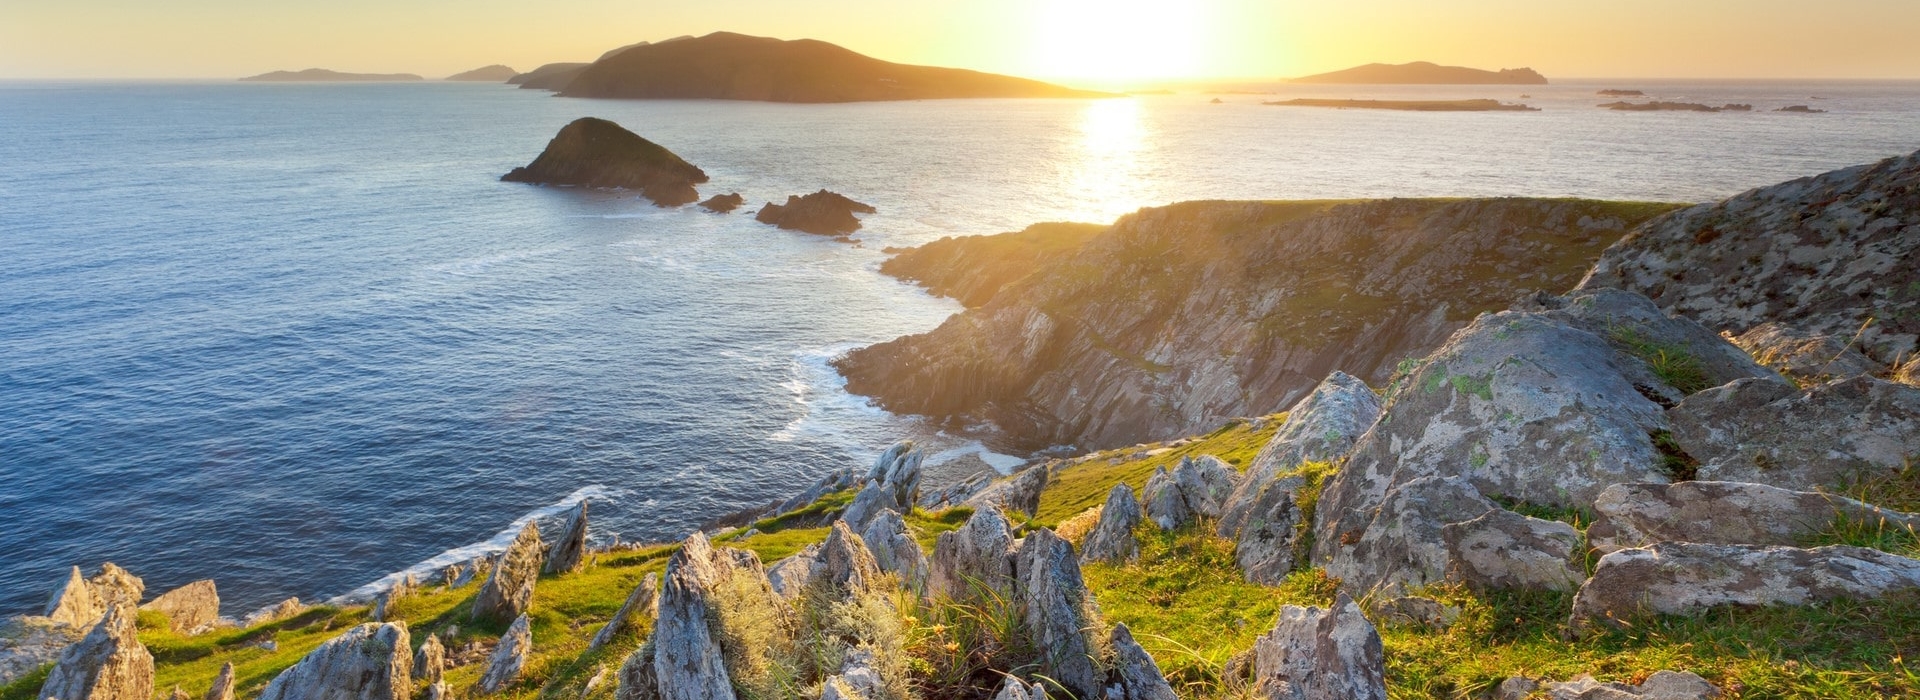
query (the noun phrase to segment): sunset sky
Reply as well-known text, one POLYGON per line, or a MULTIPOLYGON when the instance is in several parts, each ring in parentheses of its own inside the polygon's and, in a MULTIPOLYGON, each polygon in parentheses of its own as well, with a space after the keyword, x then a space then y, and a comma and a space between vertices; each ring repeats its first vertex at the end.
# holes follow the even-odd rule
POLYGON ((1579 2, 1528 0, 928 0, 711 0, 707 2, 636 0, 421 0, 251 1, 233 0, 0 0, 0 78, 231 77, 275 70, 320 67, 359 72, 413 72, 434 78, 486 64, 504 63, 525 71, 547 62, 590 60, 607 49, 637 41, 724 30, 767 36, 822 39, 891 61, 962 67, 1095 85, 1193 78, 1273 78, 1308 74, 1365 63, 1422 60, 1487 68, 1530 66, 1552 77, 1920 78, 1920 3, 1913 0, 1618 0, 1579 2))

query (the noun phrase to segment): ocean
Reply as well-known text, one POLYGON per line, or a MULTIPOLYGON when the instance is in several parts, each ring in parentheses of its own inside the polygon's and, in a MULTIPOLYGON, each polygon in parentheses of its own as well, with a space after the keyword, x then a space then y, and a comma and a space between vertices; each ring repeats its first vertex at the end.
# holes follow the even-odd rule
POLYGON ((714 516, 790 494, 833 469, 865 464, 896 438, 934 440, 944 457, 980 451, 1003 469, 1020 459, 847 395, 826 362, 847 349, 933 328, 960 307, 877 273, 886 248, 1063 220, 1106 222, 1137 208, 1186 200, 1518 195, 1697 201, 1920 149, 1920 83, 1575 81, 1549 86, 1410 88, 1276 86, 1279 95, 1179 94, 1108 100, 985 100, 833 105, 568 100, 506 86, 464 84, 0 83, 0 614, 38 613, 71 566, 125 565, 157 592, 200 578, 216 578, 229 615, 292 596, 321 601, 406 569, 463 559, 499 546, 517 523, 591 498, 596 540, 675 540, 714 516), (740 191, 751 206, 730 216, 655 207, 631 194, 503 184, 498 176, 531 160, 562 125, 583 115, 611 119, 677 152, 712 176, 702 195, 740 191), (876 205, 853 246, 753 222, 756 204, 824 188, 876 205), (1417 113, 1262 106, 1259 101, 1298 96, 1406 99, 1490 97, 1542 107, 1529 113, 1417 113), (1664 99, 1756 105, 1746 113, 1620 113, 1596 109, 1598 88, 1639 88, 1664 99), (1804 103, 1827 114, 1769 112, 1804 103))

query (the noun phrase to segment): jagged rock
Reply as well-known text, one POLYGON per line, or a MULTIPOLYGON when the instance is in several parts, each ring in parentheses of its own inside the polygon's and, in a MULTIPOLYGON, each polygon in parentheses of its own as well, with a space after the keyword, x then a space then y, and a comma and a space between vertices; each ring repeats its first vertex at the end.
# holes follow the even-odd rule
POLYGON ((828 494, 845 488, 853 483, 853 473, 851 469, 842 469, 826 475, 807 489, 777 506, 769 515, 774 516, 784 515, 801 509, 813 503, 828 494))
POLYGON ((138 639, 135 607, 123 600, 109 600, 106 612, 81 641, 62 651, 39 692, 39 700, 150 700, 153 695, 154 659, 138 639))
POLYGON ((815 543, 769 567, 767 574, 772 588, 783 597, 790 599, 798 598, 812 579, 819 565, 820 545, 815 543))
POLYGON ((1169 472, 1163 468, 1157 468, 1149 478, 1143 489, 1144 510, 1147 516, 1162 530, 1173 530, 1191 521, 1193 517, 1193 513, 1180 489, 1179 484, 1169 472))
POLYGON ((292 667, 279 674, 266 688, 258 700, 410 700, 412 693, 409 636, 404 622, 362 624, 321 645, 292 667))
POLYGON ((1338 549, 1338 555, 1326 563, 1328 574, 1342 579, 1346 590, 1358 592, 1412 588, 1445 580, 1452 558, 1443 533, 1446 524, 1470 521, 1496 508, 1465 480, 1457 477, 1423 477, 1390 490, 1374 517, 1353 531, 1353 539, 1338 549))
POLYGON ((65 584, 49 602, 44 615, 58 623, 83 628, 91 627, 104 615, 107 607, 93 587, 83 576, 79 567, 74 565, 65 584))
POLYGON ((737 193, 730 193, 722 195, 716 195, 704 201, 700 202, 699 206, 711 212, 718 213, 730 213, 744 204, 744 197, 737 193))
POLYGON ((103 563, 101 572, 88 580, 103 604, 109 606, 119 603, 123 603, 130 606, 137 606, 144 597, 144 582, 126 570, 112 563, 103 563))
POLYGON ((1854 348, 1850 337, 1818 334, 1802 331, 1783 323, 1769 322, 1756 326, 1730 340, 1761 364, 1801 381, 1817 381, 1863 375, 1877 375, 1885 370, 1885 366, 1867 357, 1854 348))
POLYGON ((609 621, 603 625, 590 642, 588 650, 592 651, 600 649, 608 644, 629 625, 633 616, 651 617, 657 613, 659 577, 653 573, 648 573, 629 595, 621 607, 609 621))
POLYGON ((297 597, 291 597, 278 603, 264 607, 246 615, 241 622, 241 627, 248 628, 292 618, 304 612, 306 608, 297 597))
POLYGON ((1197 458, 1183 458, 1171 473, 1189 509, 1199 516, 1214 519, 1220 518, 1240 476, 1239 472, 1219 458, 1211 455, 1203 455, 1197 458))
POLYGON ((1304 479, 1296 476, 1269 481, 1245 507, 1235 543, 1235 559, 1247 581, 1267 585, 1278 585, 1292 570, 1298 555, 1296 544, 1304 515, 1296 503, 1294 494, 1305 485, 1304 479))
POLYGON ((902 507, 888 488, 877 481, 869 481, 842 513, 839 522, 847 523, 849 527, 865 530, 882 511, 897 510, 902 507))
POLYGON ((1463 613, 1461 608, 1444 604, 1431 598, 1416 596, 1404 596, 1384 600, 1374 605, 1375 616, 1388 626, 1417 627, 1432 629, 1443 629, 1451 625, 1463 613))
POLYGON ((860 537, 852 532, 844 521, 835 521, 820 548, 815 569, 807 585, 823 587, 836 599, 852 592, 864 590, 878 579, 880 570, 874 557, 860 537))
POLYGON ((225 662, 212 682, 203 700, 235 700, 235 670, 231 662, 225 662))
POLYGON ((414 595, 418 592, 419 586, 418 579, 410 573, 402 577, 391 586, 377 596, 372 606, 371 616, 374 621, 384 621, 388 619, 395 604, 400 600, 414 595))
POLYGON ((615 700, 657 700, 661 697, 654 668, 655 664, 654 645, 649 641, 629 656, 622 665, 618 673, 618 685, 615 692, 615 700))
POLYGON ((412 671, 412 677, 417 680, 423 680, 430 685, 440 681, 447 665, 446 650, 437 636, 429 634, 415 653, 412 671))
POLYGON ((1131 561, 1139 556, 1139 544, 1133 532, 1140 524, 1144 514, 1130 486, 1124 483, 1118 483, 1112 488, 1100 514, 1100 521, 1085 538, 1082 548, 1082 555, 1085 559, 1115 562, 1131 561))
POLYGON ((181 634, 194 634, 207 628, 219 618, 219 599, 215 582, 209 578, 189 583, 159 596, 139 608, 156 611, 167 615, 172 630, 181 634))
POLYGON ((921 507, 931 510, 939 510, 963 504, 984 491, 993 484, 994 472, 984 471, 972 475, 961 481, 943 489, 924 494, 918 503, 921 507))
POLYGON ((1750 482, 1801 490, 1842 486, 1851 481, 1898 472, 1920 451, 1920 388, 1859 375, 1800 391, 1788 386, 1756 380, 1739 381, 1694 395, 1669 411, 1675 443, 1698 462, 1699 479, 1750 482))
POLYGON ((1038 672, 1060 683, 1063 687, 1081 697, 1095 697, 1103 689, 1102 675, 1094 662, 1102 657, 1098 608, 1084 585, 1076 556, 1070 543, 1042 527, 1026 537, 1019 546, 1016 566, 1018 602, 1023 628, 1039 653, 1038 672))
POLYGON ((582 499, 569 514, 565 528, 559 539, 554 542, 546 555, 544 570, 547 573, 566 573, 576 571, 581 567, 586 549, 586 541, 588 530, 588 502, 582 499))
MULTIPOLYGON (((731 603, 783 619, 791 614, 783 598, 773 589, 755 554, 742 550, 715 550, 703 534, 696 532, 669 558, 661 590, 658 618, 649 645, 653 653, 652 677, 659 696, 665 700, 729 700, 735 697, 720 637, 709 624, 725 625, 729 610, 718 607, 714 599, 716 587, 727 585, 734 595, 750 595, 750 600, 735 600, 731 603)), ((764 650, 734 650, 743 654, 764 653, 764 650)))
POLYGON ((509 622, 530 610, 535 587, 544 557, 543 548, 537 524, 530 520, 492 566, 489 577, 478 593, 471 612, 471 619, 509 622))
POLYGON ((1575 630, 1645 614, 1687 614, 1722 605, 1758 606, 1775 604, 1800 605, 1839 598, 1873 598, 1897 591, 1920 589, 1920 561, 1866 548, 1833 545, 1811 549, 1741 545, 1658 543, 1649 547, 1618 550, 1601 558, 1595 572, 1576 596, 1571 619, 1575 630))
POLYGON ((1386 700, 1383 645, 1375 629, 1351 598, 1342 592, 1329 610, 1315 607, 1284 606, 1274 629, 1255 642, 1255 688, 1264 696, 1273 700, 1386 700))
POLYGON ((438 681, 427 686, 424 696, 424 700, 449 700, 451 692, 450 686, 444 681, 438 681))
POLYGON ((879 514, 862 534, 861 538, 870 550, 880 571, 895 574, 906 587, 915 591, 925 591, 928 572, 927 559, 919 544, 908 529, 899 513, 889 510, 879 514))
POLYGON ((1920 271, 1912 262, 1920 249, 1920 152, 1747 192, 1714 204, 1698 205, 1652 220, 1605 251, 1581 286, 1623 288, 1644 293, 1663 308, 1697 320, 1711 329, 1739 334, 1768 321, 1786 322, 1810 333, 1861 337, 1858 346, 1870 357, 1884 363, 1913 350, 1920 333, 1920 294, 1913 294, 1920 271), (1876 321, 1861 331, 1869 317, 1876 321))
POLYGON ((1005 679, 999 691, 994 695, 992 700, 1047 700, 1048 695, 1043 685, 1037 682, 1025 682, 1009 674, 1005 679))
POLYGON ((897 503, 910 504, 918 499, 922 463, 925 456, 912 440, 902 440, 892 445, 878 457, 866 476, 866 481, 880 483, 888 487, 897 503))
POLYGON ((489 695, 500 691, 519 678, 531 653, 533 639, 528 618, 523 613, 514 622, 500 640, 477 686, 480 694, 489 695))
POLYGON ((1008 521, 995 507, 978 509, 960 528, 939 535, 928 565, 929 594, 957 600, 977 599, 976 586, 1003 598, 1010 598, 1014 590, 1013 539, 1008 521))
POLYGON ((1109 646, 1112 651, 1112 681, 1105 696, 1117 700, 1179 700, 1152 657, 1135 640, 1125 624, 1115 624, 1109 638, 1109 646))
POLYGON ((997 481, 966 501, 967 505, 979 508, 990 506, 1006 511, 1017 511, 1031 515, 1037 512, 1040 497, 1050 478, 1050 467, 1044 463, 1027 467, 1008 478, 997 481))
POLYGON ((672 207, 691 203, 698 198, 694 185, 707 182, 708 177, 701 169, 688 163, 667 149, 635 134, 610 121, 590 117, 575 120, 564 127, 533 162, 502 177, 503 181, 637 190, 660 207, 672 207))
POLYGON ((1251 463, 1224 507, 1218 529, 1220 536, 1235 540, 1255 509, 1255 502, 1274 480, 1306 461, 1337 462, 1345 458, 1359 437, 1378 420, 1381 410, 1380 400, 1364 382, 1343 372, 1335 371, 1289 410, 1287 419, 1251 463))
POLYGON ((1533 687, 1545 689, 1550 700, 1707 700, 1720 697, 1720 690, 1694 673, 1662 670, 1654 673, 1636 686, 1622 683, 1600 683, 1587 674, 1567 682, 1537 684, 1533 687))
POLYGON ((1883 523, 1893 527, 1920 527, 1920 515, 1887 510, 1833 494, 1790 490, 1759 484, 1731 482, 1692 481, 1673 484, 1624 484, 1611 487, 1594 502, 1597 518, 1587 531, 1590 544, 1604 553, 1666 541, 1708 544, 1794 545, 1832 525, 1839 516, 1854 522, 1883 523))
POLYGON ((1450 557, 1449 577, 1479 588, 1569 591, 1578 588, 1586 576, 1575 559, 1582 553, 1580 532, 1567 523, 1533 518, 1502 509, 1495 508, 1472 520, 1444 525, 1442 532, 1450 557))
POLYGON ((0 620, 0 686, 4 686, 55 661, 65 649, 82 640, 90 632, 90 628, 55 622, 50 618, 38 616, 16 616, 0 620))
POLYGON ((874 207, 824 189, 804 196, 790 195, 784 205, 768 203, 756 214, 756 220, 785 229, 801 231, 818 235, 843 237, 860 229, 861 223, 854 213, 876 213, 874 207))

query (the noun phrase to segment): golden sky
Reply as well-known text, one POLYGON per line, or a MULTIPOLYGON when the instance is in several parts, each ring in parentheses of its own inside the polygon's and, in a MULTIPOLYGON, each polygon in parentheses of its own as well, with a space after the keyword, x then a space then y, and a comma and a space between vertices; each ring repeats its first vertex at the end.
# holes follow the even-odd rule
POLYGON ((357 72, 412 72, 435 78, 486 64, 504 63, 524 71, 546 62, 591 60, 605 50, 632 42, 724 30, 760 35, 827 40, 889 61, 963 67, 1095 86, 1189 78, 1273 78, 1310 74, 1364 63, 1424 60, 1491 69, 1530 66, 1551 77, 1920 78, 1920 0, 1109 0, 545 0, 243 0, 0 0, 0 78, 230 78, 273 70, 318 67, 357 72))

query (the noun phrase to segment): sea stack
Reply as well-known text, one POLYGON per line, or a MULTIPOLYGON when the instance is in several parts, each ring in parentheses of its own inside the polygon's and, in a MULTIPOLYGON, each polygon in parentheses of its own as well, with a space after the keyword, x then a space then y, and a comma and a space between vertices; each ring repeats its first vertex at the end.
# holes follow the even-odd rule
POLYGON ((698 196, 694 186, 708 181, 708 176, 700 169, 664 148, 610 121, 590 117, 576 120, 564 127, 533 162, 502 177, 503 181, 636 190, 663 208, 680 206, 696 201, 698 196))
POLYGON ((875 213, 877 209, 834 192, 823 190, 803 196, 790 196, 784 205, 768 203, 757 213, 756 220, 786 229, 845 239, 847 235, 861 228, 861 223, 854 213, 875 213))

